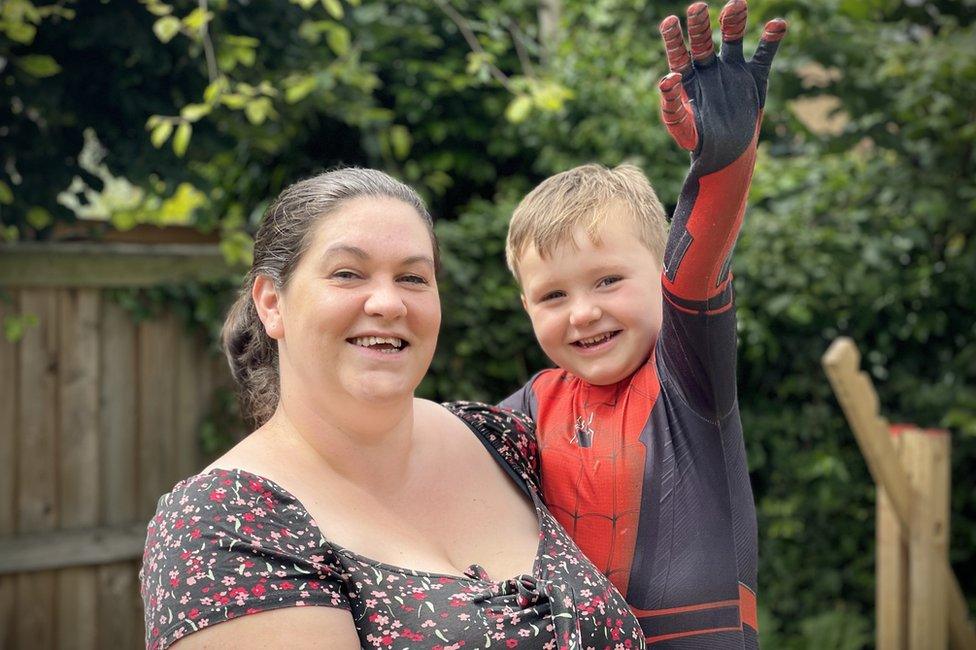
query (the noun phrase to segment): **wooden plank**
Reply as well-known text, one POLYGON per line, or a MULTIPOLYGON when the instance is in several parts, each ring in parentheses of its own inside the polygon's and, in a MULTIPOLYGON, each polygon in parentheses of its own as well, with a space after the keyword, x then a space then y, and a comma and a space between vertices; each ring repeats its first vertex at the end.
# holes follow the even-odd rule
MULTIPOLYGON (((99 292, 89 289, 68 289, 59 292, 60 308, 60 373, 59 378, 60 400, 60 508, 62 529, 90 528, 97 525, 99 516, 98 397, 100 349, 99 334, 99 292)), ((94 567, 64 569, 59 573, 57 597, 58 627, 58 646, 84 649, 97 647, 96 576, 94 567)))
POLYGON ((140 563, 131 561, 104 565, 98 568, 98 587, 100 596, 99 611, 99 648, 136 648, 145 647, 144 640, 143 613, 139 591, 138 574, 140 563))
MULTIPOLYGON (((0 540, 13 535, 16 529, 17 436, 18 390, 18 346, 7 341, 6 337, 0 334, 0 540)), ((17 580, 16 576, 0 576, 0 648, 13 648, 16 616, 15 603, 17 580)), ((0 299, 0 325, 9 316, 19 314, 19 293, 15 291, 4 291, 9 302, 0 299)))
POLYGON ((861 356, 850 338, 838 338, 830 347, 823 357, 822 362, 831 385, 852 429, 875 483, 884 488, 901 525, 907 529, 909 522, 910 504, 913 498, 911 488, 904 475, 898 456, 888 434, 888 423, 879 415, 879 400, 867 374, 859 369, 861 356))
POLYGON ((949 493, 949 432, 930 430, 907 430, 902 433, 902 454, 905 468, 917 496, 912 509, 912 522, 909 532, 909 591, 908 606, 909 650, 946 649, 948 641, 947 599, 948 585, 941 567, 948 563, 949 493))
MULTIPOLYGON (((139 535, 138 543, 126 548, 126 553, 138 553, 140 557, 146 526, 138 517, 136 469, 137 463, 137 327, 132 317, 120 306, 109 300, 102 300, 102 339, 100 368, 101 492, 101 522, 108 527, 120 526, 134 522, 133 532, 139 535)), ((99 647, 136 648, 143 644, 142 610, 138 594, 138 562, 127 561, 97 566, 98 616, 99 647)))
POLYGON ((73 567, 79 567, 133 560, 141 557, 146 533, 146 523, 139 522, 120 526, 58 531, 21 535, 0 540, 0 574, 28 572, 73 567))
MULTIPOLYGON (((877 612, 876 631, 876 646, 878 650, 907 650, 907 618, 908 554, 907 539, 902 533, 901 526, 883 487, 878 486, 877 491, 876 514, 876 608, 877 612)), ((901 439, 893 427, 892 440, 895 447, 900 450, 901 439)))
POLYGON ((154 514, 159 497, 170 489, 177 479, 174 464, 175 441, 174 437, 176 400, 175 392, 176 370, 174 351, 177 340, 177 328, 179 324, 173 316, 167 317, 140 323, 138 330, 138 403, 139 439, 138 443, 139 463, 138 486, 140 495, 138 517, 147 521, 154 514))
MULTIPOLYGON (((844 336, 834 341, 822 359, 822 364, 858 442, 876 484, 885 490, 892 508, 904 532, 910 525, 914 496, 914 492, 887 433, 887 424, 879 414, 879 401, 867 374, 859 371, 860 355, 852 340, 844 336)), ((947 562, 940 568, 947 576, 952 649, 976 650, 976 630, 969 616, 968 606, 951 567, 947 562)))
MULTIPOLYGON (((27 329, 20 345, 18 400, 19 404, 18 485, 18 533, 38 533, 55 529, 58 524, 57 464, 58 394, 58 301, 55 291, 25 290, 21 294, 21 312, 37 316, 38 326, 27 329)), ((54 646, 56 574, 52 572, 19 575, 17 579, 17 594, 15 647, 50 647, 54 646)))
POLYGON ((100 366, 100 406, 99 415, 101 438, 100 500, 102 505, 100 519, 106 524, 121 524, 136 521, 139 514, 136 497, 138 403, 137 396, 137 327, 132 317, 121 306, 104 299, 102 306, 102 340, 100 366))
POLYGON ((177 338, 177 360, 176 395, 175 456, 174 471, 177 478, 184 478, 201 470, 198 437, 204 402, 203 394, 207 389, 207 378, 203 375, 209 363, 209 356, 201 340, 187 332, 183 332, 177 338))
POLYGON ((237 277, 243 270, 228 267, 217 246, 185 244, 151 245, 141 244, 44 243, 21 242, 16 244, 0 245, 0 284, 13 287, 82 287, 95 288, 148 286, 193 280, 198 281, 213 281, 237 277))

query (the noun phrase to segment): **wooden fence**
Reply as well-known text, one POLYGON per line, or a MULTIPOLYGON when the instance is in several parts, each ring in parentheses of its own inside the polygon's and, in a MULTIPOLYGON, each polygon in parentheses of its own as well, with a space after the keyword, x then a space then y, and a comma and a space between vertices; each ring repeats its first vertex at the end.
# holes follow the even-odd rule
POLYGON ((948 552, 950 475, 949 471, 950 439, 947 431, 901 426, 891 427, 881 414, 879 399, 866 372, 860 370, 860 354, 852 340, 843 337, 834 341, 822 359, 823 366, 855 436, 877 488, 876 604, 877 618, 876 643, 879 650, 976 650, 976 630, 964 595, 950 565, 948 552))
POLYGON ((213 246, 165 245, 22 244, 0 248, 0 323, 8 316, 33 315, 37 320, 15 344, 0 335, 0 648, 137 648, 143 645, 143 620, 137 575, 146 526, 158 499, 178 479, 198 471, 204 463, 198 450, 198 429, 216 386, 229 382, 222 364, 172 315, 136 323, 131 315, 106 295, 106 288, 146 286, 183 279, 212 279, 229 274, 213 246))

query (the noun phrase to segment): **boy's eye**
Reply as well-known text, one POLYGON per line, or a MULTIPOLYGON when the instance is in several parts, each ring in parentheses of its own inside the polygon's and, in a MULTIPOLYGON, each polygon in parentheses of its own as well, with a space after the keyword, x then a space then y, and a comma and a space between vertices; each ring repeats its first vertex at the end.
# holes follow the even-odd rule
POLYGON ((539 302, 544 302, 559 298, 564 296, 566 294, 562 291, 553 291, 543 295, 539 300, 539 302))
POLYGON ((598 286, 609 286, 618 282, 623 279, 621 276, 610 276, 603 278, 599 281, 598 286))

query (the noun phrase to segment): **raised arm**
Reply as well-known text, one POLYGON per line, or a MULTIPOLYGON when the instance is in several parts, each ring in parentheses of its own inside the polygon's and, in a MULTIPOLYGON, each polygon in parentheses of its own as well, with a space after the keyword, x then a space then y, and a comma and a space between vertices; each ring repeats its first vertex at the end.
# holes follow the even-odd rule
POLYGON ((788 26, 782 18, 767 22, 753 58, 744 59, 742 42, 747 20, 746 0, 730 0, 720 14, 722 44, 719 54, 714 49, 708 5, 699 1, 687 9, 688 50, 678 17, 669 15, 660 26, 671 72, 660 81, 662 121, 678 145, 691 152, 691 167, 683 185, 672 222, 664 260, 663 284, 666 315, 660 345, 663 360, 677 370, 678 380, 692 406, 704 414, 725 414, 735 399, 735 341, 730 268, 732 251, 740 229, 755 162, 758 134, 764 108, 770 65, 788 26))

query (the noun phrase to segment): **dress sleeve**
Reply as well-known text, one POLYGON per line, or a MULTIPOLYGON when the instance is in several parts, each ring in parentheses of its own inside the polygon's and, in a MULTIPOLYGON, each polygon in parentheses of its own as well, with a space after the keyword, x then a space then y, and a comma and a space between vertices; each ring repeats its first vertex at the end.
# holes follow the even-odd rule
POLYGON ((539 457, 535 434, 535 422, 523 413, 496 406, 475 402, 458 401, 444 404, 446 408, 464 421, 478 436, 483 443, 522 489, 527 493, 537 493, 539 484, 539 457))
POLYGON ((160 499, 156 514, 149 524, 140 575, 146 627, 146 648, 163 649, 190 633, 239 616, 292 606, 321 606, 350 609, 341 569, 331 546, 322 538, 318 527, 296 499, 266 479, 237 470, 217 470, 185 480, 160 499))

